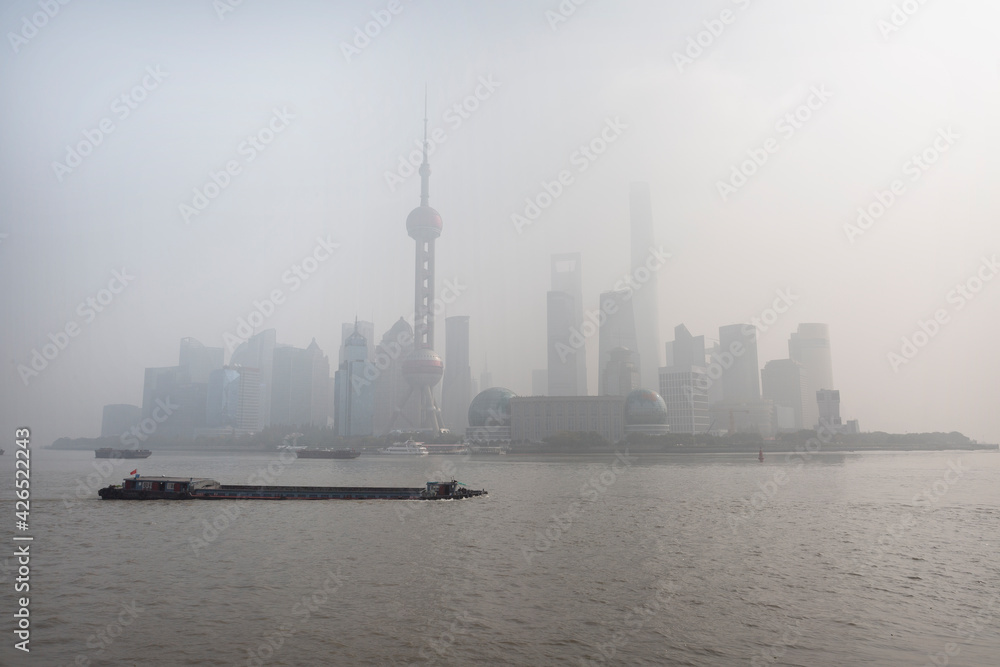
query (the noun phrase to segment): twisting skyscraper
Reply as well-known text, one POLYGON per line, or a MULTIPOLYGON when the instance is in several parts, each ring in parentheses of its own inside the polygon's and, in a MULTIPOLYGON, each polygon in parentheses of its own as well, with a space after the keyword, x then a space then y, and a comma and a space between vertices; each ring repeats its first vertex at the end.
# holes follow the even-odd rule
POLYGON ((421 178, 421 204, 411 211, 406 220, 407 233, 416 241, 415 266, 415 291, 413 351, 403 360, 402 371, 409 388, 407 395, 394 418, 402 413, 402 409, 414 394, 418 403, 418 423, 413 426, 439 434, 442 427, 439 409, 435 403, 432 390, 441 380, 444 366, 441 359, 434 351, 434 327, 433 304, 434 299, 435 239, 440 236, 443 224, 440 214, 428 205, 429 197, 429 174, 426 105, 425 101, 423 160, 419 170, 421 178))

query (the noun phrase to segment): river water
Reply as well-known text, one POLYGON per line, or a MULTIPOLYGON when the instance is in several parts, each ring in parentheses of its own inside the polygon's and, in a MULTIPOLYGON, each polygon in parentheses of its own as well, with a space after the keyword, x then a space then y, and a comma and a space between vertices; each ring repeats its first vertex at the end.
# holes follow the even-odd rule
MULTIPOLYGON (((71 665, 464 665, 633 664, 666 665, 933 665, 1000 665, 1000 452, 822 453, 798 456, 702 455, 465 458, 449 456, 282 461, 276 454, 232 455, 157 452, 145 461, 98 461, 91 453, 36 450, 33 454, 30 526, 31 546, 31 655, 13 649, 15 563, 7 548, 0 558, 3 639, 0 664, 71 665), (490 496, 462 501, 111 502, 98 500, 96 490, 127 475, 136 466, 141 474, 207 477, 240 484, 264 472, 282 484, 421 486, 430 479, 455 477, 490 496)), ((0 458, 5 542, 14 545, 13 455, 0 458)))

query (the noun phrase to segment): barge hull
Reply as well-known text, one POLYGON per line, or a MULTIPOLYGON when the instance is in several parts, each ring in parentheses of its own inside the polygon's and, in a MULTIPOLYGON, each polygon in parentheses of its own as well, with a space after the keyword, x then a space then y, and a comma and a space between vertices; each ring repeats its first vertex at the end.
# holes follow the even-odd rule
POLYGON ((100 498, 107 500, 349 500, 437 500, 462 499, 487 495, 487 491, 468 489, 453 480, 449 482, 430 482, 424 487, 342 487, 286 486, 223 485, 213 480, 202 480, 175 478, 140 478, 125 479, 121 486, 109 486, 98 491, 100 498))

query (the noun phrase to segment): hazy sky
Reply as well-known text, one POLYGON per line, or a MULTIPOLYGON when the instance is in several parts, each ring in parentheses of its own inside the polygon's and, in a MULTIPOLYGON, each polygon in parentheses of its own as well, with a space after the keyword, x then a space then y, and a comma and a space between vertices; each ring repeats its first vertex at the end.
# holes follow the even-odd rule
MULTIPOLYGON (((5 427, 31 426, 39 440, 98 434, 104 403, 140 403, 144 367, 176 365, 180 337, 190 336, 214 347, 276 289, 285 297, 265 321, 281 342, 305 347, 313 337, 335 362, 344 321, 373 319, 378 337, 401 315, 413 320, 413 246, 403 222, 419 199, 419 176, 386 184, 422 133, 424 83, 428 88, 430 125, 447 137, 432 155, 431 202, 445 222, 437 247, 437 290, 449 279, 463 287, 445 314, 471 316, 473 372, 477 378, 486 354, 495 383, 529 394, 531 369, 545 367, 545 302, 551 252, 581 252, 587 310, 629 270, 628 189, 630 181, 650 182, 657 241, 673 257, 658 273, 662 343, 682 321, 693 334, 717 339, 719 326, 758 317, 784 288, 798 301, 760 336, 759 361, 787 357, 787 338, 801 321, 830 324, 835 381, 845 418, 859 418, 863 430, 959 430, 977 439, 1000 441, 996 394, 1000 285, 984 262, 1000 255, 1000 166, 1000 5, 984 0, 932 2, 894 18, 891 0, 654 2, 587 1, 558 23, 559 2, 345 2, 184 1, 156 3, 70 2, 48 19, 35 2, 7 2, 2 10, 0 187, 5 203, 0 235, 2 346, 7 362, 0 413, 5 427), (532 224, 517 231, 511 218, 566 169, 572 180, 532 224), (76 334, 26 387, 17 369, 69 324, 76 334), (888 360, 938 310, 942 325, 895 371, 888 360), (735 192, 719 192, 750 151, 762 163, 735 192), (290 272, 307 257, 328 257, 317 239, 340 246, 303 281, 290 272), (880 198, 892 204, 865 229, 844 230, 880 198), (377 17, 387 24, 352 54, 343 49, 377 17), (602 134, 615 138, 593 162, 576 152, 602 134), (686 62, 677 59, 700 34, 704 46, 686 62), (951 291, 972 279, 973 300, 951 291)), ((597 337, 588 342, 590 390, 597 392, 597 337)), ((439 318, 437 352, 444 355, 444 320, 439 318)))

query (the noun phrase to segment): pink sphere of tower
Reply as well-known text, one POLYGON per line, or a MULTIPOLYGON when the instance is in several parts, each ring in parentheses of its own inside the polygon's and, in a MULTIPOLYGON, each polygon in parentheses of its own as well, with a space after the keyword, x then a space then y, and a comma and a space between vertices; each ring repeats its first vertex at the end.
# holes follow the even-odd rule
POLYGON ((440 215, 436 210, 429 206, 421 205, 411 211, 406 220, 406 224, 408 235, 412 238, 419 240, 427 240, 439 238, 443 225, 442 219, 440 215))
POLYGON ((432 349, 425 348, 414 350, 402 361, 402 373, 408 384, 412 387, 433 387, 439 383, 443 375, 444 366, 441 358, 432 349))

